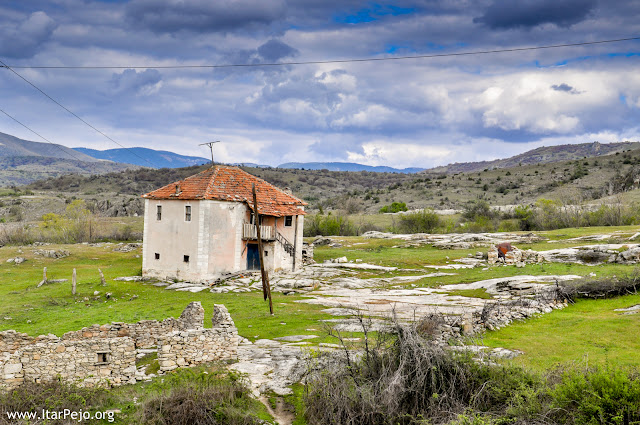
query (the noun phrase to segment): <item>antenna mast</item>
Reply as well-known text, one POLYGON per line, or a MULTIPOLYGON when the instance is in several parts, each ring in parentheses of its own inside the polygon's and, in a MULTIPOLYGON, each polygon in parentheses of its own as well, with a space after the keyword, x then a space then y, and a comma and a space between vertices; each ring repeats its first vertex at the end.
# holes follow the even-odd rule
POLYGON ((211 153, 211 160, 212 166, 216 163, 214 163, 213 144, 218 143, 220 143, 220 141, 214 141, 212 142, 208 142, 200 144, 198 145, 206 145, 210 147, 211 153))

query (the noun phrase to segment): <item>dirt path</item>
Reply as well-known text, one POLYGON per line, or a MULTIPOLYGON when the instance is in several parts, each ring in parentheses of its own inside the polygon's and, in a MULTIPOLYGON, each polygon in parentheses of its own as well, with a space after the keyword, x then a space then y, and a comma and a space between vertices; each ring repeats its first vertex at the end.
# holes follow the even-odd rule
POLYGON ((271 405, 268 398, 265 396, 261 396, 259 399, 265 406, 270 415, 274 418, 279 425, 291 425, 296 416, 292 413, 289 409, 284 401, 283 397, 276 397, 276 409, 274 410, 271 405))

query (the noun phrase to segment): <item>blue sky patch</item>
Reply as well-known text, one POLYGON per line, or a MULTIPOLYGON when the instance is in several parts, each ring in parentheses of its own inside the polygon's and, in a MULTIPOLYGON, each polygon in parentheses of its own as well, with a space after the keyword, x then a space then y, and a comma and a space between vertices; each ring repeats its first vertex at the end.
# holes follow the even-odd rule
POLYGON ((371 4, 370 7, 361 9, 352 14, 344 15, 338 15, 334 17, 334 21, 339 23, 356 24, 372 22, 377 20, 385 16, 397 16, 410 14, 415 12, 415 8, 404 8, 391 5, 371 4))

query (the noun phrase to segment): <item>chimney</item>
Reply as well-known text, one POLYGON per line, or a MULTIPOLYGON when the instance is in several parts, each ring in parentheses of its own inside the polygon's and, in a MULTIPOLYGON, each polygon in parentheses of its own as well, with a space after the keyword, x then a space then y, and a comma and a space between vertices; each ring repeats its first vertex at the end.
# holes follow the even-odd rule
POLYGON ((175 194, 176 196, 180 194, 181 190, 180 192, 180 186, 177 184, 176 183, 175 190, 175 194))

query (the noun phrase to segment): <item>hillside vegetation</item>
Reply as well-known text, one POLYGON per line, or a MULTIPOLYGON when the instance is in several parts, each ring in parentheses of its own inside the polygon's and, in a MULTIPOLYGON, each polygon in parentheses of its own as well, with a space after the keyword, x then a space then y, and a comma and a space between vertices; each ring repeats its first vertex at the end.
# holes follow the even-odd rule
MULTIPOLYGON (((608 155, 556 162, 547 164, 523 165, 502 169, 485 169, 476 172, 438 175, 361 172, 337 172, 326 170, 312 170, 242 167, 246 171, 282 188, 290 187, 294 194, 308 202, 312 211, 342 210, 350 214, 361 213, 377 213, 381 208, 394 202, 405 203, 409 210, 426 208, 439 209, 462 209, 469 201, 484 200, 493 205, 533 204, 540 198, 560 200, 566 203, 595 202, 600 198, 637 189, 640 172, 640 148, 608 155)), ((138 169, 92 176, 70 175, 47 179, 29 184, 25 190, 61 193, 71 196, 100 199, 116 194, 138 196, 154 189, 194 174, 205 169, 206 165, 176 169, 138 169)))
POLYGON ((566 160, 573 160, 582 159, 588 157, 608 155, 627 150, 631 150, 640 148, 640 142, 631 143, 627 142, 604 144, 597 142, 589 143, 565 145, 560 145, 537 148, 512 157, 490 161, 459 163, 450 164, 445 166, 431 168, 423 171, 425 173, 442 173, 453 174, 463 172, 468 172, 481 171, 486 168, 508 168, 520 165, 542 164, 556 162, 566 160))

